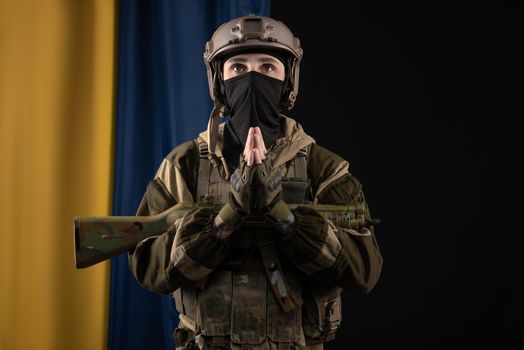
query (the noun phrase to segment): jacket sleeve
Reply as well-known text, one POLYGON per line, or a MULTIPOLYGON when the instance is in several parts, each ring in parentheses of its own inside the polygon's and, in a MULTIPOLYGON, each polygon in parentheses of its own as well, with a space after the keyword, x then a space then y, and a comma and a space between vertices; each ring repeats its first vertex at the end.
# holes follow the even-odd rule
MULTIPOLYGON (((282 250, 293 264, 317 283, 325 286, 336 285, 361 293, 367 293, 371 291, 379 277, 383 261, 376 241, 373 226, 365 227, 358 231, 337 227, 330 221, 325 219, 316 211, 307 207, 299 207, 294 210, 295 222, 295 229, 279 237, 279 244, 282 250)), ((357 203, 364 203, 367 209, 366 216, 370 217, 369 211, 360 182, 347 171, 343 175, 339 175, 337 179, 332 181, 318 192, 316 196, 319 204, 351 205, 357 203)))
MULTIPOLYGON (((211 219, 217 214, 208 208, 193 209, 162 235, 147 238, 139 243, 133 251, 129 253, 129 266, 132 273, 140 284, 148 290, 165 294, 169 294, 182 285, 198 285, 219 263, 227 253, 228 245, 228 239, 219 239, 214 231, 211 219)), ((180 197, 185 191, 191 192, 186 185, 193 183, 192 177, 195 164, 186 161, 184 156, 177 155, 168 158, 169 163, 177 167, 178 181, 174 170, 167 169, 164 162, 154 180, 150 182, 137 211, 137 215, 155 215, 166 210, 181 200, 188 200, 180 197)))

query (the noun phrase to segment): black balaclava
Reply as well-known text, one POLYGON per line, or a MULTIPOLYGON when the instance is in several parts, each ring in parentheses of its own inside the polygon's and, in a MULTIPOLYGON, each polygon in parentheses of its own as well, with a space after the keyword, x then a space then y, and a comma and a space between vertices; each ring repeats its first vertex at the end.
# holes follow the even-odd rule
POLYGON ((234 168, 238 167, 239 157, 244 149, 248 133, 250 127, 258 126, 261 130, 266 148, 270 147, 281 134, 279 116, 285 82, 253 71, 229 79, 222 82, 222 93, 225 99, 226 107, 230 113, 231 119, 226 122, 224 129, 223 154, 228 164, 234 168))

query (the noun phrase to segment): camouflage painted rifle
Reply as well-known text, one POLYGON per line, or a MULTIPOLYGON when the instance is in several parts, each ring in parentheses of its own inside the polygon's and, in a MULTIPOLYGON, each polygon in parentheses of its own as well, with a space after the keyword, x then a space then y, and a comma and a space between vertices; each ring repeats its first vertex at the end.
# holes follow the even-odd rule
MULTIPOLYGON (((88 217, 75 217, 74 222, 75 256, 77 268, 85 268, 111 258, 119 254, 132 250, 138 243, 146 238, 164 233, 174 224, 176 220, 183 217, 196 204, 182 202, 157 215, 151 216, 110 216, 88 217)), ((378 219, 365 220, 365 208, 363 204, 346 206, 328 205, 305 205, 313 208, 336 225, 347 228, 354 228, 379 223, 378 219)), ((246 225, 266 225, 262 217, 251 217, 246 220, 246 225)), ((212 206, 209 204, 200 203, 196 206, 212 206)), ((291 210, 298 205, 290 205, 291 210)))

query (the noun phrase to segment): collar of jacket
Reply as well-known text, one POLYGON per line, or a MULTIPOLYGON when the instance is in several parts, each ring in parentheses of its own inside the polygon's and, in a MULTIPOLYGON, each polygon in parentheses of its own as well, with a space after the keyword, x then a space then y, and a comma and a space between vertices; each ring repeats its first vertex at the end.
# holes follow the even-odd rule
MULTIPOLYGON (((273 167, 279 167, 295 157, 298 152, 303 148, 311 144, 315 143, 315 140, 305 132, 300 124, 294 120, 281 114, 280 119, 282 134, 268 150, 271 155, 272 162, 273 167)), ((214 150, 209 150, 209 154, 219 159, 222 163, 224 169, 228 169, 222 154, 222 150, 224 123, 219 125, 217 141, 216 146, 214 150)), ((199 133, 199 138, 209 144, 208 135, 208 130, 199 133)), ((226 172, 228 179, 230 173, 229 168, 226 172)))

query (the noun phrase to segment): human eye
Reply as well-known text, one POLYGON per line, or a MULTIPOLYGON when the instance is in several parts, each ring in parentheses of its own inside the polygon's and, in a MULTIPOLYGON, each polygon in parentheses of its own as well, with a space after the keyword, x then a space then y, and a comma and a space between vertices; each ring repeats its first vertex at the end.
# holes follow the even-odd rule
POLYGON ((275 69, 275 67, 271 64, 264 64, 262 67, 262 71, 265 73, 270 73, 274 71, 275 69))
POLYGON ((246 71, 246 67, 244 65, 240 64, 234 64, 231 68, 232 71, 237 74, 241 74, 245 72, 246 71))

